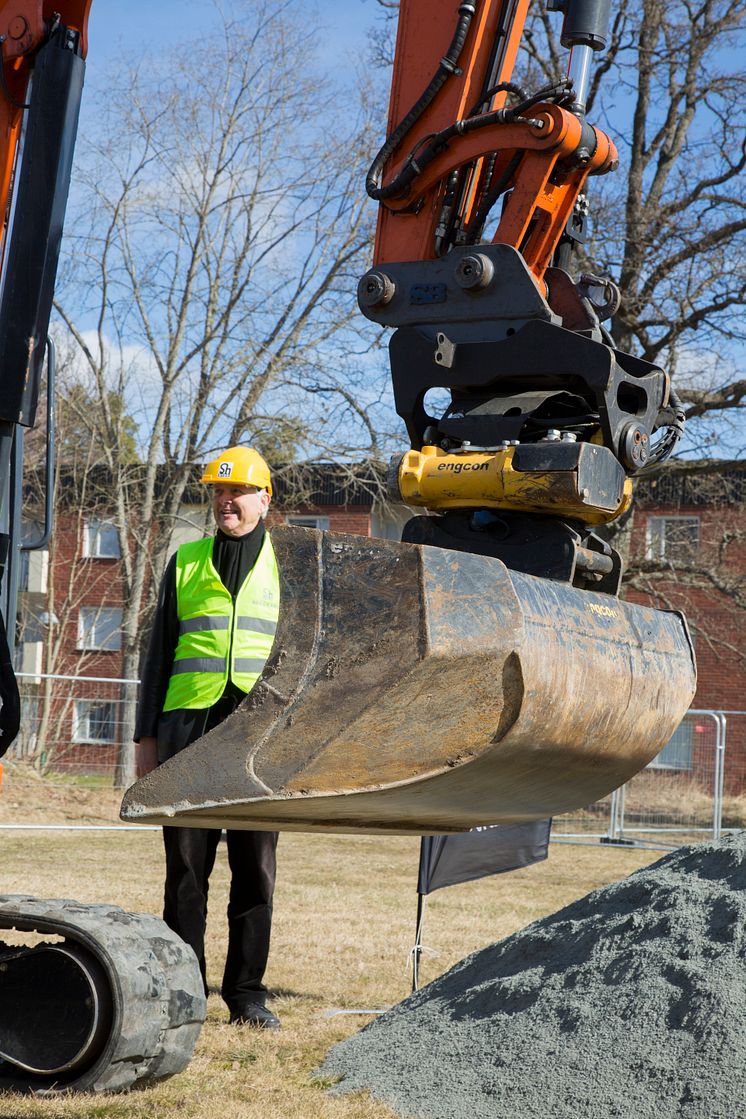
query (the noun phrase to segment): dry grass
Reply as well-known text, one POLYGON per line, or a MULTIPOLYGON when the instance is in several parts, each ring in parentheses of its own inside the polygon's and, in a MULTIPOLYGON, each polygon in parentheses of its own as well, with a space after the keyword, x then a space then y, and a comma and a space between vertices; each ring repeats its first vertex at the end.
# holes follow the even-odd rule
MULTIPOLYGON (((218 994, 210 995, 207 1020, 192 1063, 184 1073, 153 1089, 124 1095, 39 1099, 7 1095, 0 1097, 0 1119, 294 1119, 384 1119, 394 1113, 364 1095, 330 1098, 312 1075, 329 1047, 367 1022, 366 1016, 327 1016, 331 1009, 384 1007, 405 998, 412 982, 406 966, 414 934, 418 845, 417 839, 287 834, 281 837, 272 950, 267 980, 275 994, 271 1006, 282 1016, 283 1030, 276 1034, 231 1028, 218 994)), ((548 861, 525 870, 435 892, 428 900, 424 936, 423 982, 432 979, 468 953, 498 939, 595 888, 654 860, 655 854, 606 848, 554 846, 548 861)), ((72 897, 84 902, 112 901, 129 909, 160 912, 162 884, 161 839, 157 832, 7 832, 3 832, 3 892, 72 897)), ((106 792, 55 787, 8 768, 0 801, 0 822, 49 819, 112 820, 115 800, 106 792)), ((224 948, 227 863, 222 847, 213 878, 208 943, 208 970, 211 983, 219 985, 224 948)))
POLYGON ((6 760, 2 764, 2 784, 0 794, 0 824, 77 824, 96 825, 117 823, 121 795, 109 785, 90 785, 63 777, 43 777, 27 765, 6 760))
POLYGON ((712 820, 713 806, 713 791, 685 773, 673 774, 645 770, 634 777, 626 787, 625 812, 628 816, 651 817, 674 821, 680 820, 707 823, 712 820))
POLYGON ((723 799, 723 828, 741 828, 746 827, 746 796, 725 796, 723 799))

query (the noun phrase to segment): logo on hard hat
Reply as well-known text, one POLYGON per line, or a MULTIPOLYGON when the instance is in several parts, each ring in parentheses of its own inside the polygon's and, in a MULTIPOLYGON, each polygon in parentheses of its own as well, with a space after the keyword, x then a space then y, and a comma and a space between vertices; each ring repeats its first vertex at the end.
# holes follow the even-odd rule
POLYGON ((218 466, 217 476, 221 478, 230 478, 233 470, 233 463, 224 461, 218 466))

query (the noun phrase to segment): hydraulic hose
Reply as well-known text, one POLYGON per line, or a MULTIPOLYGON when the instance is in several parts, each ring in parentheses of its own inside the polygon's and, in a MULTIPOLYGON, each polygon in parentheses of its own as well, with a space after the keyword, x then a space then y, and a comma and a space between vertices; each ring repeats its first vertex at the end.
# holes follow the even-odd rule
POLYGON ((512 93, 523 101, 529 96, 523 88, 512 82, 501 82, 485 91, 479 102, 475 104, 469 112, 467 116, 473 116, 499 92, 508 92, 512 93))
MULTIPOLYGON (((438 133, 422 138, 395 179, 385 187, 371 189, 371 183, 381 181, 371 179, 372 166, 366 185, 369 195, 378 200, 404 195, 411 184, 448 144, 454 136, 467 134, 493 124, 522 123, 541 127, 540 121, 522 116, 525 111, 541 101, 549 101, 567 95, 568 82, 564 81, 555 85, 545 87, 515 106, 500 108, 487 113, 458 120, 438 133), (426 141, 428 146, 420 153, 419 149, 426 141)), ((376 167, 384 147, 376 160, 376 167)))
POLYGON ((666 460, 673 452, 684 432, 686 421, 686 416, 683 404, 672 387, 669 394, 669 404, 666 412, 673 413, 673 417, 666 425, 666 433, 651 449, 650 456, 646 465, 648 468, 666 460))
POLYGON ((458 71, 457 64, 476 9, 475 3, 466 0, 459 5, 457 25, 451 43, 434 76, 418 100, 387 139, 375 157, 366 177, 366 191, 373 200, 381 201, 401 193, 415 175, 408 177, 403 187, 399 182, 410 166, 386 187, 381 186, 383 168, 393 152, 423 114, 447 80, 458 71))
POLYGON ((475 244, 480 237, 486 221, 493 206, 510 184, 524 153, 518 150, 512 157, 497 181, 489 190, 480 201, 477 211, 472 221, 465 231, 465 244, 475 244))

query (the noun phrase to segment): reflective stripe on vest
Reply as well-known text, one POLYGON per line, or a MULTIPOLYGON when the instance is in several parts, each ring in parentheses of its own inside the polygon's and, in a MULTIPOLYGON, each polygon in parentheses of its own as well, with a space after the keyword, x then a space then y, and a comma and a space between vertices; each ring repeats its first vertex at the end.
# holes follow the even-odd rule
POLYGON ((244 692, 250 691, 264 667, 273 643, 279 611, 279 576, 270 537, 267 532, 255 564, 239 591, 234 605, 230 593, 223 584, 212 562, 213 537, 182 545, 177 552, 175 572, 179 634, 164 710, 209 708, 221 697, 229 678, 244 692))

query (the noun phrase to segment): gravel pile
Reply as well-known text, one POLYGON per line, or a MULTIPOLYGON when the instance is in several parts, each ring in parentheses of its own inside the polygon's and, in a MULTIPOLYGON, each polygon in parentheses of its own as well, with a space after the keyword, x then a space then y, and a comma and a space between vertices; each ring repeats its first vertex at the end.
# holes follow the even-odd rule
POLYGON ((478 952, 332 1050, 320 1073, 344 1078, 333 1092, 367 1089, 402 1115, 433 1119, 746 1119, 746 833, 680 850, 616 884, 603 888, 512 936, 478 952))

